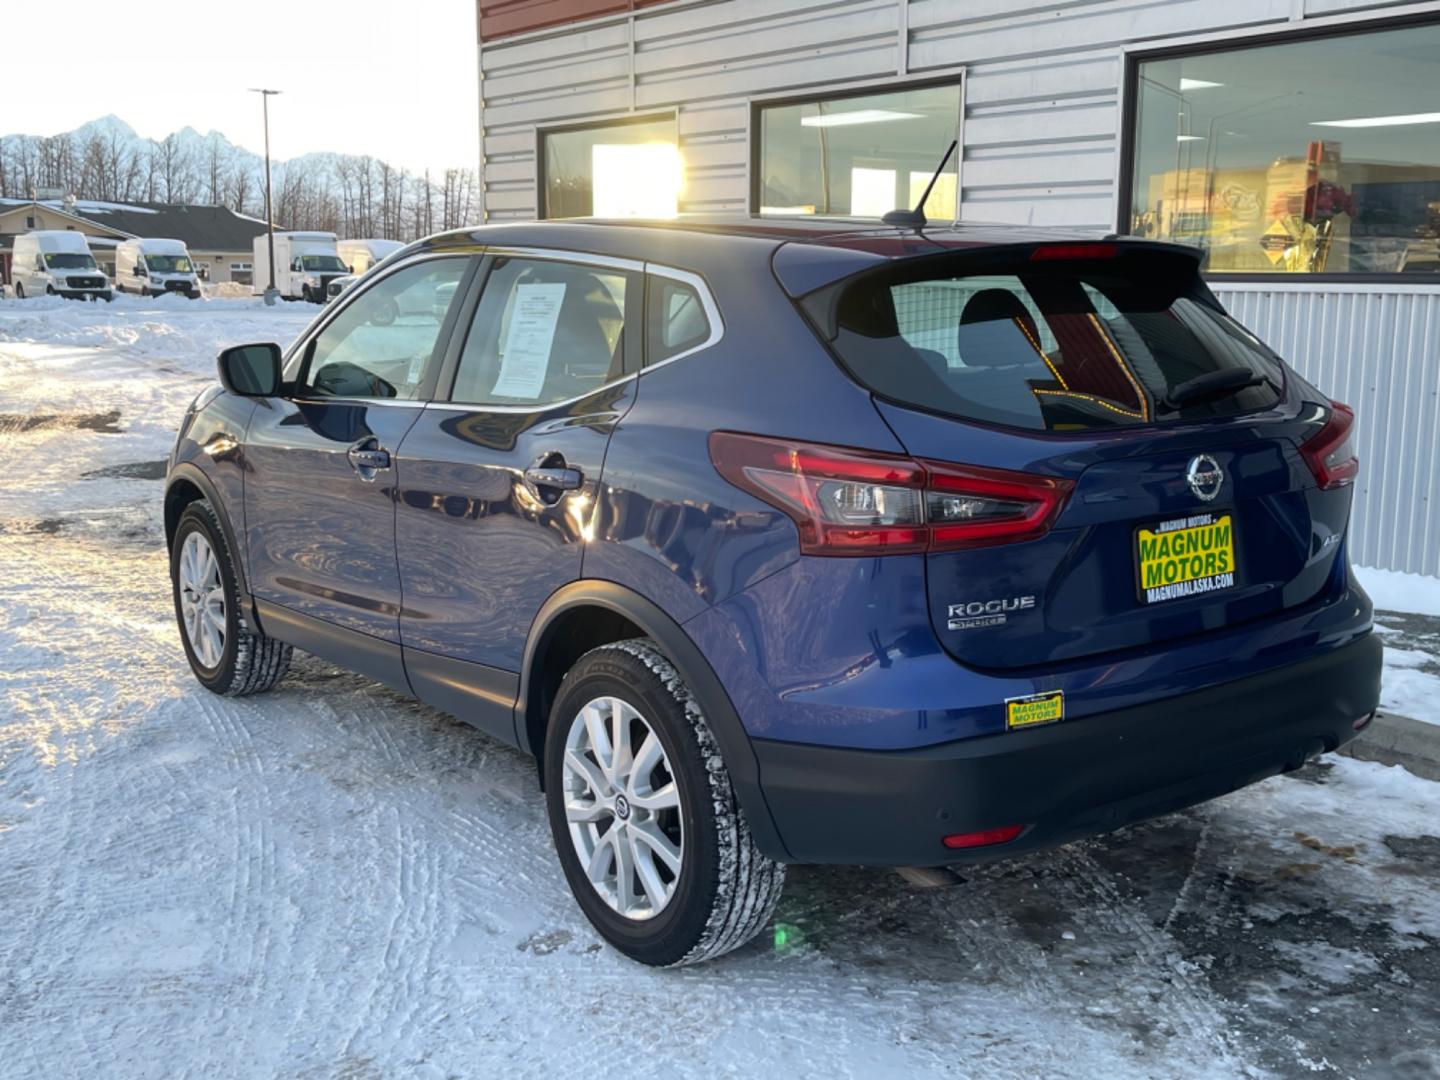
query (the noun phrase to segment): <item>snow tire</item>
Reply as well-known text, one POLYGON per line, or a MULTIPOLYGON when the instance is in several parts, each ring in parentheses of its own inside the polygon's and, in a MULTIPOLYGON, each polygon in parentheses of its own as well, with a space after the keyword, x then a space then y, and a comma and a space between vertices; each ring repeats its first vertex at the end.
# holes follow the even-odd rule
POLYGON ((202 499, 189 504, 180 517, 171 546, 171 576, 176 614, 181 640, 191 668, 199 682, 214 693, 226 696, 244 696, 270 690, 287 672, 292 656, 291 646, 268 636, 250 623, 239 602, 238 578, 224 529, 217 513, 209 501, 202 499), (187 633, 181 599, 180 560, 186 537, 195 532, 201 532, 215 555, 225 596, 225 636, 219 659, 215 666, 207 667, 198 657, 187 633))
POLYGON ((609 943, 632 959, 651 966, 676 967, 706 961, 745 945, 767 926, 783 889, 785 867, 763 855, 755 844, 714 737, 700 707, 674 667, 651 639, 632 639, 601 646, 583 655, 565 676, 551 712, 544 755, 546 799, 555 845, 570 887, 586 916, 609 943), (656 915, 644 920, 626 918, 611 908, 591 884, 570 836, 562 771, 569 726, 586 703, 600 696, 616 697, 635 708, 659 737, 680 795, 684 834, 684 859, 672 898, 656 915))

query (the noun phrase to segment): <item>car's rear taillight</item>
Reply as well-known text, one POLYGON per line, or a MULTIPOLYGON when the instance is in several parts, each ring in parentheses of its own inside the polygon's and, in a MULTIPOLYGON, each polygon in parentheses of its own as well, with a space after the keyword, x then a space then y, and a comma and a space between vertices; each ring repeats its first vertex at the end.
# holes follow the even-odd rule
POLYGON ((919 460, 896 455, 718 431, 709 440, 711 459, 724 478, 787 514, 798 526, 802 553, 814 555, 863 555, 952 550, 1016 542, 1042 536, 1052 525, 1073 485, 1072 481, 1009 471, 919 460))
POLYGON ((1333 401, 1329 418, 1320 431, 1301 446, 1301 452, 1322 490, 1331 490, 1343 487, 1353 482, 1360 468, 1353 440, 1355 413, 1348 405, 1333 401))

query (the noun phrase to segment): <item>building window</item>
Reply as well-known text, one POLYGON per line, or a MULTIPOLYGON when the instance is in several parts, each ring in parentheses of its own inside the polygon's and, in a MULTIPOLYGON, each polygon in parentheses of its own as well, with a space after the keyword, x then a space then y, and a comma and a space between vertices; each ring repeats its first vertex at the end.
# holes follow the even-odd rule
MULTIPOLYGON (((894 209, 915 207, 958 129, 961 101, 959 82, 943 85, 758 106, 752 127, 758 134, 758 154, 752 173, 756 177, 755 207, 761 214, 809 214, 876 218, 894 209)), ((930 219, 950 221, 957 217, 958 166, 953 158, 939 178, 923 210, 930 219)))
POLYGON ((1207 250, 1209 271, 1259 273, 1440 273, 1440 106, 1416 88, 1440 86, 1440 23, 1145 60, 1135 66, 1132 94, 1133 154, 1129 176, 1128 230, 1137 235, 1194 244, 1207 250))
POLYGON ((623 122, 541 132, 542 218, 600 217, 675 217, 683 181, 683 167, 678 149, 675 116, 630 119, 623 122))

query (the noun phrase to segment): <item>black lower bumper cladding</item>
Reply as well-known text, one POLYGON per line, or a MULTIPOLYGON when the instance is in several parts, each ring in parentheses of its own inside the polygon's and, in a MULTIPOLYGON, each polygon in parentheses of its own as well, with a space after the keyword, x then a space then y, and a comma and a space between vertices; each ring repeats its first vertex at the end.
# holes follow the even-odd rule
POLYGON ((785 846, 796 862, 918 866, 993 860, 1103 832, 1189 806, 1298 767, 1314 755, 1335 749, 1356 737, 1356 723, 1372 713, 1378 705, 1382 646, 1372 634, 1299 663, 1153 703, 1034 729, 974 738, 913 751, 870 752, 754 739, 761 786, 785 846), (942 837, 1016 825, 1026 827, 1014 841, 957 852, 944 847, 942 837))

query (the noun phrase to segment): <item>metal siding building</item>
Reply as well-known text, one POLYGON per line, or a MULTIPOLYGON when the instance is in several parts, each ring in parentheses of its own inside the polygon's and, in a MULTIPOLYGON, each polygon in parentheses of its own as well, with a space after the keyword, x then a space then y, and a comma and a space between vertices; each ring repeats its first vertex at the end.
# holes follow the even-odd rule
MULTIPOLYGON (((679 212, 749 212, 754 201, 752 117, 757 102, 958 77, 961 86, 959 198, 960 219, 1113 229, 1121 220, 1122 157, 1127 154, 1126 78, 1133 54, 1206 43, 1254 42, 1307 30, 1440 18, 1440 3, 1383 3, 1343 0, 903 0, 479 0, 484 209, 488 220, 532 219, 541 213, 540 135, 547 128, 655 114, 673 114, 684 173, 679 212)), ((1362 464, 1351 543, 1355 562, 1440 576, 1440 286, 1421 282, 1245 281, 1215 277, 1211 285, 1236 315, 1319 386, 1360 410, 1362 464)))

